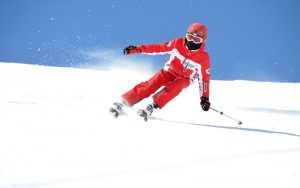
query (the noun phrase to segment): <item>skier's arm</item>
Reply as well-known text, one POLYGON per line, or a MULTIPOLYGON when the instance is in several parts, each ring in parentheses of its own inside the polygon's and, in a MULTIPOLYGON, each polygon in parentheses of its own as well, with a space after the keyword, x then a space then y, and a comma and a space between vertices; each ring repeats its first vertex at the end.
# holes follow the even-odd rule
POLYGON ((201 100, 200 104, 202 108, 204 111, 208 111, 210 107, 209 96, 209 92, 210 74, 210 68, 209 66, 207 67, 203 67, 201 71, 202 76, 202 80, 203 81, 199 80, 199 84, 200 96, 201 96, 200 100, 201 100))
POLYGON ((174 48, 174 44, 175 40, 167 42, 165 42, 158 44, 148 44, 136 46, 130 45, 125 48, 124 47, 123 53, 126 55, 137 53, 141 53, 151 55, 165 54, 170 52, 174 48))
POLYGON ((198 70, 198 74, 199 88, 200 94, 201 106, 204 111, 208 111, 210 107, 209 97, 209 93, 210 89, 209 90, 210 76, 210 62, 208 54, 204 56, 204 59, 202 59, 203 63, 202 62, 201 70, 198 70))
POLYGON ((161 55, 166 54, 170 52, 171 52, 174 47, 174 41, 168 41, 170 42, 165 42, 158 44, 147 44, 139 46, 141 50, 141 53, 151 55, 161 55))
POLYGON ((209 98, 209 91, 210 75, 210 67, 209 66, 203 67, 202 67, 201 71, 202 79, 201 81, 199 77, 199 85, 200 93, 201 97, 204 97, 209 98))

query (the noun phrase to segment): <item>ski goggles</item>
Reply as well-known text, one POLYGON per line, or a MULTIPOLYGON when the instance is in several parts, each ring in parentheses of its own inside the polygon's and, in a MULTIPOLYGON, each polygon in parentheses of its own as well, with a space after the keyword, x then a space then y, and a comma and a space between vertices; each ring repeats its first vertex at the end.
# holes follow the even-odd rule
POLYGON ((197 35, 193 33, 189 33, 189 31, 186 35, 186 39, 189 41, 193 41, 194 43, 198 44, 203 42, 203 38, 198 36, 199 35, 197 35))

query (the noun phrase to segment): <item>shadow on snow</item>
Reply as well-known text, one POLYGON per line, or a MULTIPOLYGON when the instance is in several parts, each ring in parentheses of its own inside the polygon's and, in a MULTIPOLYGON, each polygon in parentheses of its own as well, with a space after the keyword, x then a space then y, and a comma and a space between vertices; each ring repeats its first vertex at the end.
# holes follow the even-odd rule
POLYGON ((213 128, 224 129, 236 130, 243 131, 256 132, 265 133, 278 134, 291 136, 300 137, 300 135, 299 134, 289 133, 290 132, 275 131, 264 129, 251 128, 243 127, 234 127, 230 126, 214 125, 203 124, 190 122, 185 122, 181 121, 171 120, 155 117, 151 117, 151 119, 163 121, 173 123, 184 124, 189 125, 193 125, 207 127, 213 128))

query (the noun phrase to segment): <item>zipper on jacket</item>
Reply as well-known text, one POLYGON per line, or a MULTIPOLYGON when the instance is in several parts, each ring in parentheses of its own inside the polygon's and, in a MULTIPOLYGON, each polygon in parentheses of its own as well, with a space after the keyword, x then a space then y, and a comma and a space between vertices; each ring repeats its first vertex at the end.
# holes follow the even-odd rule
POLYGON ((186 57, 183 62, 183 64, 187 63, 186 64, 183 70, 183 72, 185 72, 189 64, 189 62, 186 63, 186 61, 186 57))

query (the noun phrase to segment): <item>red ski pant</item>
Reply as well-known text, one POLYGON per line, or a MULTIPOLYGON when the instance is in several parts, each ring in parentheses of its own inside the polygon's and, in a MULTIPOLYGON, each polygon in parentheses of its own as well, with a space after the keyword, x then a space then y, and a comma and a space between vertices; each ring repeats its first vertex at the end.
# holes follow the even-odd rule
POLYGON ((166 104, 179 94, 182 90, 190 85, 190 82, 189 78, 177 76, 163 69, 162 69, 158 72, 151 78, 147 81, 143 82, 140 83, 130 90, 121 96, 128 102, 129 105, 133 105, 145 98, 149 97, 149 96, 157 91, 160 87, 165 86, 164 88, 153 96, 153 101, 156 103, 159 108, 163 108, 166 104))

